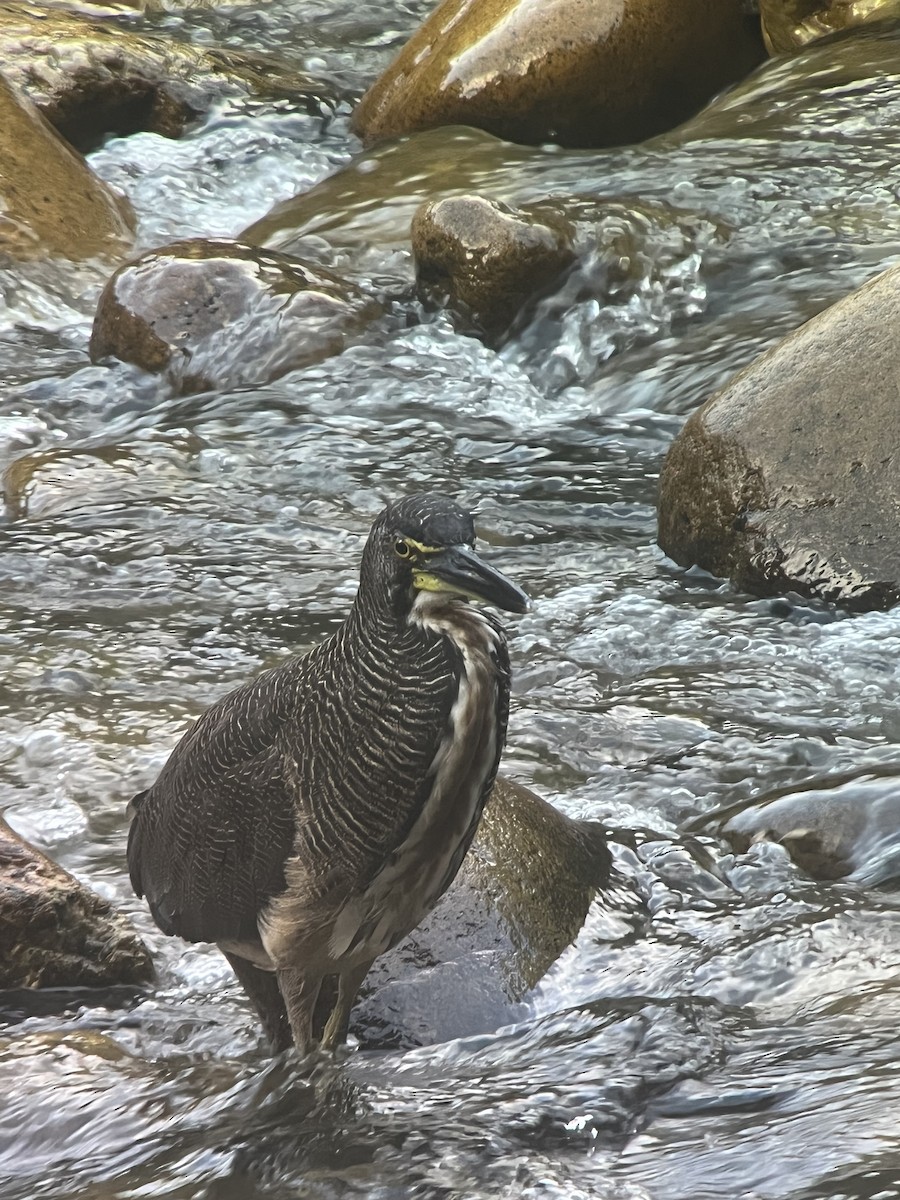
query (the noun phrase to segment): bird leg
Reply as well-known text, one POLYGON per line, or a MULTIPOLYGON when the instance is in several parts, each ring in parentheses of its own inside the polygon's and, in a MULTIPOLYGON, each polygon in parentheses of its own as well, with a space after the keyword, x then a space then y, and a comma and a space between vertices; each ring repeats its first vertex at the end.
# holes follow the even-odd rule
POLYGON ((256 1009, 273 1053, 277 1054, 290 1047, 293 1043, 285 1002, 274 972, 264 970, 249 961, 234 954, 223 951, 238 979, 256 1009))
POLYGON ((340 975, 337 1000, 325 1027, 321 1043, 322 1049, 333 1050, 346 1039, 351 1011, 361 984, 372 965, 371 961, 352 968, 340 975))
POLYGON ((313 1020, 315 1008, 321 984, 321 977, 311 976, 301 971, 289 968, 277 970, 278 985, 285 1003, 294 1045, 301 1055, 308 1053, 313 1047, 313 1020))

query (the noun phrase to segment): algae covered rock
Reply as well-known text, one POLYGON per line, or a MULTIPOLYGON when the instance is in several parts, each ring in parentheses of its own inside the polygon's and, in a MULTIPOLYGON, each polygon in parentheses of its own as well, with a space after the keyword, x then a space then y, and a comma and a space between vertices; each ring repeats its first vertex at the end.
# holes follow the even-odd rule
POLYGON ((678 562, 732 578, 740 586, 766 595, 788 590, 859 609, 888 607, 900 599, 900 409, 896 386, 900 373, 900 268, 894 267, 808 322, 750 365, 692 415, 670 449, 661 474, 659 504, 659 545, 678 562))
POLYGON ((764 56, 758 27, 738 0, 562 0, 443 0, 362 99, 353 117, 355 129, 367 143, 429 127, 458 124, 476 126, 508 140, 533 144, 552 140, 567 146, 594 147, 630 143, 672 127, 702 106, 718 90, 742 77, 764 56))
POLYGON ((108 281, 99 300, 90 342, 92 360, 114 357, 153 372, 166 372, 174 385, 185 392, 262 383, 341 351, 347 339, 380 313, 380 306, 353 286, 326 271, 276 253, 225 239, 190 239, 156 249, 121 267, 108 281))
POLYGON ((146 983, 154 974, 149 952, 126 919, 112 910, 111 906, 18 835, 0 817, 0 988, 94 987, 146 983))
MULTIPOLYGON (((351 1016, 350 1029, 364 1048, 412 1047, 490 1031, 526 1015, 522 1001, 579 933, 595 895, 610 881, 611 860, 606 829, 599 822, 571 820, 522 785, 498 777, 475 838, 454 882, 421 924, 397 947, 374 962, 351 1016)), ((286 1010, 274 976, 226 954, 252 1000, 274 1050, 291 1046, 286 1010)), ((330 979, 320 995, 316 1016, 320 1031, 337 995, 330 979)))
POLYGON ((0 75, 0 254, 19 260, 59 256, 77 261, 98 256, 121 256, 133 243, 134 215, 127 201, 96 177, 82 157, 66 144, 29 101, 15 91, 0 75))

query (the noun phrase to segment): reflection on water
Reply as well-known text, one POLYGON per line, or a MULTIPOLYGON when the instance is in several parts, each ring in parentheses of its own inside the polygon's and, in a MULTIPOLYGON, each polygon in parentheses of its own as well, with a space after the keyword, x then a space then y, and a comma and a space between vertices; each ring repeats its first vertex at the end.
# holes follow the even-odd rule
MULTIPOLYGON (((735 854, 723 839, 677 832, 703 812, 806 781, 889 768, 900 736, 900 615, 848 615, 787 599, 757 601, 699 573, 677 571, 655 548, 655 488, 661 457, 685 414, 740 363, 897 256, 900 136, 896 30, 775 63, 683 131, 645 146, 593 155, 489 148, 484 186, 518 199, 572 193, 611 200, 605 224, 583 221, 584 266, 500 355, 457 333, 444 317, 407 327, 408 308, 372 343, 258 389, 175 398, 130 366, 92 367, 86 357, 91 307, 102 278, 66 267, 2 276, 0 444, 8 519, 0 531, 0 776, 3 807, 13 825, 136 917, 159 961, 159 988, 130 1006, 99 994, 45 1007, 0 1027, 0 1198, 22 1198, 527 1197, 678 1200, 748 1196, 810 1200, 894 1196, 898 1184, 900 949, 895 893, 866 886, 865 865, 848 881, 814 882, 768 842, 735 854), (494 558, 536 598, 533 612, 510 625, 516 681, 506 768, 573 815, 603 818, 616 832, 617 886, 594 904, 582 934, 528 999, 528 1019, 492 1034, 401 1054, 348 1054, 339 1064, 265 1060, 251 1015, 223 960, 203 947, 176 946, 158 934, 125 882, 125 800, 150 781, 197 710, 265 665, 319 641, 347 610, 366 527, 387 498, 417 486, 447 490, 474 504, 494 558), (626 285, 607 292, 609 255, 629 244, 626 285)), ((178 145, 146 135, 111 143, 93 156, 98 169, 132 192, 145 242, 200 232, 232 234, 351 156, 342 114, 322 124, 279 106, 223 109, 178 145)), ((344 4, 284 3, 189 9, 181 21, 154 7, 145 22, 261 46, 275 39, 308 59, 319 39, 325 68, 362 86, 424 6, 395 3, 353 14, 344 4)), ((402 299, 411 271, 403 249, 353 246, 336 222, 306 248, 402 299)))

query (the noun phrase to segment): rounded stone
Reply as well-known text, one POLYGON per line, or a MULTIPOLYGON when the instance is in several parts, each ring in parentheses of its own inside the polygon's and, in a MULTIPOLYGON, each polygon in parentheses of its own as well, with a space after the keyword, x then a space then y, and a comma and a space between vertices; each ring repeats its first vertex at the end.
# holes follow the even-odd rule
POLYGON ((523 1016, 521 1002, 578 934, 597 891, 609 885, 611 862, 607 831, 599 822, 571 820, 523 785, 498 777, 477 833, 457 877, 431 913, 402 944, 376 961, 366 980, 350 1026, 364 1047, 431 1044, 492 1030, 523 1016))
POLYGON ((900 508, 900 410, 897 400, 900 348, 895 332, 900 318, 900 267, 894 267, 808 322, 746 368, 691 416, 669 451, 661 474, 659 504, 659 545, 681 565, 696 564, 717 575, 730 576, 738 586, 766 595, 790 590, 857 609, 886 608, 900 599, 900 543, 896 534, 900 508))
POLYGON ((147 983, 153 976, 152 960, 145 946, 124 917, 32 845, 21 838, 0 817, 0 988, 95 987, 147 983))
POLYGON ((820 37, 880 20, 900 17, 900 0, 759 0, 760 20, 766 48, 772 56, 794 53, 820 37))
POLYGON ((262 383, 341 351, 350 336, 362 330, 382 309, 352 285, 322 269, 271 251, 224 239, 190 239, 156 249, 119 268, 105 286, 98 302, 90 343, 92 361, 114 357, 155 373, 166 372, 174 386, 184 392, 262 383))
POLYGON ((354 128, 366 142, 405 135, 417 129, 452 124, 475 126, 508 140, 534 144, 551 140, 574 147, 596 147, 634 142, 668 129, 700 108, 715 92, 745 75, 764 55, 757 22, 745 12, 742 0, 516 0, 443 0, 362 99, 353 116, 354 128))
POLYGON ((575 261, 573 228, 559 213, 549 209, 515 210, 499 202, 473 195, 428 202, 419 209, 412 223, 411 234, 419 291, 428 298, 446 299, 451 308, 478 331, 497 337, 509 328, 528 302, 548 289, 575 261))

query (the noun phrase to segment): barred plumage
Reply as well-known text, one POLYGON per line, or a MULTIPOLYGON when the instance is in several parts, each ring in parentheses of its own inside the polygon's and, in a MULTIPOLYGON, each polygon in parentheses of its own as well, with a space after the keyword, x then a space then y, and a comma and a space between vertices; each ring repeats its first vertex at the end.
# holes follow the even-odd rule
POLYGON ((233 692, 206 711, 178 744, 154 785, 136 798, 127 854, 132 882, 163 931, 191 940, 216 942, 227 954, 265 1017, 261 995, 275 992, 252 973, 275 970, 296 1047, 305 1051, 311 1045, 313 1012, 322 979, 338 975, 341 991, 322 1044, 332 1045, 343 1036, 355 992, 374 958, 407 934, 450 884, 468 848, 493 782, 505 736, 509 698, 509 666, 503 630, 495 620, 466 602, 470 596, 523 612, 525 595, 471 552, 474 534, 470 515, 445 498, 419 494, 390 506, 374 524, 363 555, 358 596, 343 626, 306 656, 289 660, 233 692))

